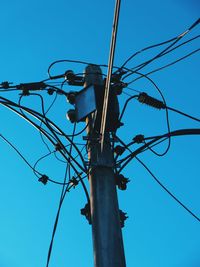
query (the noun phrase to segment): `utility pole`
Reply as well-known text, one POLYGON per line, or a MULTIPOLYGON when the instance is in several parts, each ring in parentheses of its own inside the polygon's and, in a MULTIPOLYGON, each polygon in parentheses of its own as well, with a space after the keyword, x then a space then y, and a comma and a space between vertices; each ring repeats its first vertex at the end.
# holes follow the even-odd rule
MULTIPOLYGON (((114 159, 111 144, 110 135, 108 131, 105 132, 105 143, 103 151, 101 149, 99 131, 100 133, 100 124, 101 120, 97 117, 101 115, 101 111, 97 109, 97 111, 88 116, 86 120, 87 125, 88 152, 88 156, 90 167, 89 172, 90 194, 90 202, 91 218, 93 242, 94 254, 94 267, 126 267, 121 227, 117 194, 113 168, 114 166, 114 159)), ((102 78, 101 69, 95 65, 90 65, 86 67, 85 74, 85 81, 84 88, 92 84, 96 90, 101 90, 104 86, 104 82, 102 78)), ((103 97, 101 103, 103 106, 103 97)))

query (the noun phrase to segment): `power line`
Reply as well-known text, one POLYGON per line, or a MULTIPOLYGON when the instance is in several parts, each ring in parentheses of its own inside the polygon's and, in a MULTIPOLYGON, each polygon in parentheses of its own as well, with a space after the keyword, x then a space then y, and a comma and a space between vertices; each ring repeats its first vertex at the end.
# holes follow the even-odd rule
MULTIPOLYGON (((164 55, 170 51, 166 51, 171 47, 178 41, 183 37, 190 31, 199 24, 199 19, 196 21, 190 26, 188 30, 185 31, 177 36, 163 42, 153 45, 148 46, 136 52, 132 55, 122 64, 121 69, 132 59, 137 55, 140 54, 145 51, 156 47, 162 46, 168 43, 170 43, 174 41, 174 43, 173 43, 166 48, 155 57, 157 58, 164 55)), ((169 50, 171 51, 177 48, 183 44, 180 45, 176 47, 171 50, 169 50)), ((184 44, 191 41, 193 40, 193 38, 190 40, 185 42, 184 44)), ((142 65, 147 63, 148 61, 144 62, 146 63, 142 63, 142 65)), ((151 61, 155 59, 156 58, 152 59, 151 60, 151 61)))
MULTIPOLYGON (((127 156, 119 161, 120 165, 118 172, 120 173, 128 164, 134 157, 143 152, 149 147, 161 139, 166 138, 177 136, 192 135, 200 135, 200 129, 182 129, 180 130, 172 131, 169 133, 168 133, 154 137, 153 140, 149 141, 148 143, 144 144, 140 147, 134 151, 131 151, 129 147, 134 143, 136 142, 134 141, 132 142, 127 145, 118 137, 116 137, 123 145, 129 152, 130 150, 130 155, 127 156)), ((144 139, 145 141, 145 138, 144 139)))
POLYGON ((167 109, 171 111, 175 112, 181 115, 189 118, 198 122, 200 122, 200 119, 197 118, 185 113, 174 108, 168 107, 167 105, 167 109))
POLYGON ((186 206, 173 194, 164 186, 152 172, 146 165, 146 164, 137 157, 135 157, 138 162, 146 169, 153 178, 168 194, 169 195, 183 208, 198 221, 200 222, 200 218, 196 215, 186 206))

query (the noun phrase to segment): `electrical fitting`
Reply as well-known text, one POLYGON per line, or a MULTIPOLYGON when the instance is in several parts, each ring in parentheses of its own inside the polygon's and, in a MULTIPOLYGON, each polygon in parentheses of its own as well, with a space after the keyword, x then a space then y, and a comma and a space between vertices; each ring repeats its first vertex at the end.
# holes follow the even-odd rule
POLYGON ((22 90, 22 95, 24 96, 28 96, 30 94, 29 91, 37 91, 45 89, 48 86, 45 83, 41 82, 34 82, 32 83, 23 83, 16 86, 17 89, 22 90))
POLYGON ((55 150, 57 151, 61 151, 62 150, 66 151, 64 146, 60 143, 57 143, 55 146, 55 150))
POLYGON ((65 78, 67 81, 69 85, 79 86, 83 86, 84 84, 84 78, 81 76, 75 75, 73 71, 71 70, 67 70, 65 73, 65 78))
POLYGON ((126 179, 122 174, 115 174, 115 180, 116 184, 120 190, 124 190, 123 191, 127 189, 127 183, 131 182, 130 181, 127 177, 126 179))
POLYGON ((120 224, 121 228, 125 227, 124 226, 125 220, 129 219, 128 218, 128 216, 125 216, 128 214, 126 213, 121 210, 119 210, 120 224))
POLYGON ((5 89, 9 89, 11 83, 12 85, 12 83, 7 82, 9 81, 4 81, 6 82, 3 82, 0 84, 1 88, 5 89))
POLYGON ((121 79, 123 75, 127 73, 128 72, 120 69, 116 72, 117 73, 112 74, 111 78, 111 82, 116 83, 120 82, 121 79))
POLYGON ((71 92, 67 93, 67 100, 70 104, 74 105, 75 103, 75 101, 77 93, 76 91, 69 91, 71 92))
POLYGON ((124 88, 127 87, 127 83, 124 83, 120 81, 120 82, 112 84, 112 88, 111 86, 112 90, 117 94, 115 95, 121 95, 124 88))
POLYGON ((67 112, 66 116, 68 120, 72 123, 75 123, 76 121, 76 113, 74 109, 71 109, 67 112))
POLYGON ((51 88, 50 87, 47 91, 47 92, 49 95, 53 95, 53 94, 55 90, 51 88))
POLYGON ((125 147, 123 147, 119 145, 117 145, 114 149, 114 153, 117 155, 121 156, 124 152, 125 151, 125 147))
POLYGON ((138 134, 140 135, 137 135, 132 139, 134 142, 139 144, 144 142, 144 135, 138 134))
POLYGON ((73 176, 70 180, 70 183, 74 188, 78 185, 79 181, 73 176))
POLYGON ((49 176, 43 175, 37 180, 40 182, 44 184, 45 185, 46 185, 48 181, 48 177, 49 176))
POLYGON ((157 109, 165 109, 166 107, 166 106, 162 101, 158 100, 157 99, 150 96, 147 93, 143 92, 139 94, 138 97, 138 101, 142 103, 150 106, 157 109))
POLYGON ((85 216, 89 223, 89 224, 93 223, 91 221, 91 216, 90 205, 87 203, 84 208, 81 209, 80 212, 81 210, 81 215, 85 216))

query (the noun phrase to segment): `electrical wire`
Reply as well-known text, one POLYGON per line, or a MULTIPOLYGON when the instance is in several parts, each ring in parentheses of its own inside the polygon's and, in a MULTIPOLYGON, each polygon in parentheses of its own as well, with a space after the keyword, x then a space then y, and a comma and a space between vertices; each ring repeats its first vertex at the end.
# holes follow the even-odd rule
MULTIPOLYGON (((27 121, 37 129, 43 133, 54 146, 55 147, 57 143, 55 143, 49 135, 41 128, 39 128, 39 126, 28 118, 29 117, 23 117, 23 115, 13 108, 8 105, 8 104, 0 102, 0 104, 4 105, 5 106, 16 113, 17 114, 23 118, 27 121)), ((21 106, 20 108, 31 114, 32 116, 36 116, 39 120, 39 116, 38 118, 37 115, 41 115, 41 114, 37 112, 27 108, 21 106)), ((75 160, 72 161, 84 172, 86 172, 86 169, 85 169, 75 160)), ((82 160, 84 163, 84 160, 81 154, 75 144, 72 143, 72 144, 77 151, 79 153, 82 160)), ((60 153, 67 161, 68 159, 65 154, 62 150, 59 150, 60 153)), ((65 151, 69 157, 73 159, 72 155, 69 155, 69 153, 66 149, 65 151)), ((74 164, 70 163, 75 172, 77 172, 78 173, 76 169, 73 165, 74 164)), ((9 104, 14 104, 12 105, 17 106, 17 104, 11 101, 10 101, 11 103, 9 104)), ((55 126, 55 124, 49 120, 48 121, 55 126)), ((58 142, 58 140, 56 137, 57 137, 54 133, 54 136, 58 142)), ((62 144, 62 143, 59 139, 59 143, 62 144)), ((69 137, 68 140, 69 141, 71 141, 69 137)), ((2 98, 1 96, 0 98, 2 98)), ((62 147, 64 147, 63 145, 62 147)))
POLYGON ((166 192, 183 208, 199 222, 200 222, 200 218, 196 215, 186 206, 173 194, 165 187, 167 186, 164 186, 152 172, 146 165, 146 164, 137 157, 135 157, 138 162, 144 167, 153 178, 161 187, 166 192))
MULTIPOLYGON (((49 265, 50 260, 53 246, 55 234, 56 234, 57 227, 61 210, 64 200, 66 196, 66 195, 74 185, 69 186, 70 184, 70 180, 66 187, 65 188, 67 173, 69 173, 69 179, 70 177, 70 166, 69 161, 66 168, 65 176, 63 184, 63 187, 61 192, 59 204, 54 225, 52 234, 49 248, 48 253, 46 267, 50 266, 49 265)), ((83 181, 83 178, 80 178, 79 180, 81 183, 83 187, 85 194, 86 192, 86 197, 89 204, 89 195, 87 191, 86 187, 83 181)), ((76 127, 76 124, 74 124, 74 128, 73 131, 72 136, 74 136, 76 127)), ((72 147, 73 149, 72 142, 70 148, 70 153, 72 153, 72 147)), ((72 141, 73 143, 73 138, 75 137, 72 137, 72 141)))
POLYGON ((199 19, 194 23, 193 24, 190 28, 179 35, 177 37, 172 43, 159 53, 151 59, 147 61, 144 63, 143 64, 143 65, 137 68, 136 71, 139 71, 140 70, 149 64, 153 61, 160 57, 162 55, 166 52, 178 42, 187 34, 198 24, 200 23, 200 20, 199 19), (195 25, 193 28, 192 26, 194 25, 195 25))
MULTIPOLYGON (((115 137, 118 138, 119 142, 121 142, 126 149, 131 152, 129 155, 119 161, 118 164, 120 164, 120 166, 118 172, 119 173, 123 170, 134 157, 143 152, 149 147, 161 139, 166 138, 177 136, 192 135, 200 135, 200 129, 195 129, 191 128, 193 129, 183 129, 174 131, 170 131, 172 132, 157 136, 152 140, 143 145, 134 151, 132 151, 129 149, 130 145, 132 145, 134 141, 130 143, 127 146, 119 137, 115 137)), ((146 139, 147 141, 147 138, 144 138, 144 140, 146 139)))
MULTIPOLYGON (((53 246, 55 234, 56 234, 57 227, 59 219, 60 213, 62 206, 63 203, 67 192, 69 192, 69 184, 65 187, 66 180, 67 178, 67 174, 70 170, 70 157, 69 160, 67 164, 64 177, 63 186, 62 188, 60 197, 59 204, 57 212, 56 217, 54 224, 53 230, 49 247, 48 252, 46 267, 50 266, 49 265, 50 260, 53 246)), ((72 136, 75 133, 76 125, 75 123, 74 125, 73 132, 72 136)), ((70 149, 70 155, 72 151, 72 144, 71 142, 70 149)), ((72 143, 73 141, 73 136, 72 138, 72 143)))
POLYGON ((167 109, 171 111, 175 112, 179 114, 189 118, 198 122, 200 122, 200 119, 194 117, 190 115, 178 110, 167 106, 167 109))
MULTIPOLYGON (((191 42, 192 42, 200 37, 200 35, 198 35, 194 37, 186 41, 185 41, 178 45, 173 48, 170 49, 163 53, 159 56, 157 57, 160 58, 172 52, 185 45, 191 42)), ((144 65, 146 63, 144 62, 145 63, 140 63, 140 64, 130 69, 133 70, 134 70, 144 65)), ((124 78, 128 77, 129 75, 128 73, 124 78)))
MULTIPOLYGON (((140 77, 143 77, 147 79, 156 89, 160 95, 166 108, 165 110, 166 116, 166 120, 168 133, 170 133, 170 128, 169 115, 167 106, 165 98, 162 92, 154 81, 149 77, 142 73, 137 71, 136 74, 140 75, 140 77)), ((163 153, 158 153, 154 151, 157 156, 162 156, 166 155, 170 148, 171 143, 170 134, 169 136, 168 143, 167 147, 163 153)))
MULTIPOLYGON (((168 64, 156 69, 149 72, 145 74, 142 75, 145 75, 147 77, 152 74, 159 71, 171 66, 187 58, 196 53, 200 51, 200 48, 197 49, 182 57, 168 64)), ((139 77, 138 77, 134 79, 127 83, 129 84, 129 85, 140 79, 144 77, 145 76, 141 76, 139 77)), ((133 74, 129 74, 129 76, 131 75, 133 74)), ((135 73, 137 73, 136 71, 135 73)), ((133 72, 134 74, 134 71, 133 72)), ((127 76, 128 78, 128 75, 127 76)))
POLYGON ((40 175, 42 175, 39 171, 35 170, 27 160, 17 148, 6 138, 1 133, 0 136, 10 147, 12 147, 15 151, 21 158, 33 171, 38 178, 38 175, 42 176, 40 175))
POLYGON ((121 116, 120 114, 119 121, 121 121, 126 109, 129 102, 133 99, 138 97, 138 95, 132 95, 134 96, 130 96, 126 101, 122 109, 121 116))
MULTIPOLYGON (((184 36, 195 27, 196 27, 199 22, 199 18, 196 22, 191 25, 188 30, 179 35, 175 37, 160 43, 153 45, 148 46, 136 52, 132 55, 122 64, 121 69, 131 60, 137 55, 140 54, 145 51, 153 48, 161 46, 166 44, 177 40, 178 39, 182 38, 184 36)), ((193 40, 193 38, 188 41, 184 42, 184 44, 189 42, 193 40)), ((184 45, 182 44, 180 45, 178 46, 180 46, 184 45)), ((174 47, 173 51, 175 49, 174 47)), ((164 54, 163 52, 162 55, 164 54)))

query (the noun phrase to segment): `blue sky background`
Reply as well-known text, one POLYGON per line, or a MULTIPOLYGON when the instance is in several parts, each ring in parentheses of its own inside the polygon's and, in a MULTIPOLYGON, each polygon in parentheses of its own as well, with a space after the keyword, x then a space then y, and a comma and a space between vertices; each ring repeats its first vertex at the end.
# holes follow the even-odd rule
MULTIPOLYGON (((115 1, 82 1, 42 0, 28 1, 2 0, 0 22, 0 81, 9 81, 15 84, 26 82, 38 81, 47 78, 47 69, 50 63, 58 59, 68 59, 83 60, 106 65, 108 60, 114 5, 115 1)), ((200 267, 200 224, 159 187, 143 167, 133 160, 122 173, 131 179, 126 192, 119 192, 120 208, 128 213, 129 218, 123 231, 126 258, 128 267, 136 266, 143 267, 200 267)), ((49 184, 44 186, 38 182, 31 170, 4 141, 0 139, 0 164, 1 168, 0 179, 1 183, 0 192, 0 267, 45 267, 48 248, 61 190, 60 186, 49 184)), ((134 52, 149 45, 158 43, 174 37, 186 30, 199 16, 200 4, 197 0, 140 1, 122 0, 115 60, 115 65, 120 65, 134 52)), ((200 144, 198 136, 173 138, 170 151, 164 158, 158 158, 150 152, 143 153, 140 157, 160 180, 185 204, 200 217, 200 188, 199 155, 200 144)), ((51 267, 73 266, 78 267, 92 267, 93 263, 91 228, 80 214, 80 210, 87 202, 80 186, 68 194, 63 205, 51 259, 51 267)), ((199 70, 200 52, 183 61, 151 76, 165 95, 168 105, 199 117, 199 70)), ((37 131, 23 120, 8 110, 0 106, 1 121, 0 132, 13 143, 32 164, 47 151, 37 131)), ((119 136, 128 143, 136 134, 143 134, 149 136, 166 133, 165 113, 132 101, 126 111, 123 122, 125 126, 119 130, 119 136)), ((61 95, 48 115, 70 135, 73 126, 66 120, 66 112, 71 107, 61 95)), ((50 157, 37 165, 40 171, 46 173, 55 180, 63 180, 65 164, 56 161, 54 157, 50 157)), ((154 63, 146 69, 147 71, 163 65, 194 50, 199 48, 199 39, 193 42, 154 63)), ((199 127, 196 122, 170 112, 171 130, 199 127)), ((146 92, 158 98, 159 96, 155 89, 148 81, 142 79, 131 85, 133 89, 146 92)), ((62 73, 68 69, 73 69, 76 73, 83 72, 85 66, 73 64, 60 64, 53 70, 55 74, 62 73)), ((40 103, 34 96, 22 99, 24 105, 40 110, 40 103)), ((139 56, 127 66, 131 67, 147 59, 160 49, 156 49, 139 56)), ((1 96, 18 101, 18 93, 1 93, 1 96)), ((52 102, 54 97, 44 94, 46 107, 52 102)), ((199 35, 199 25, 185 39, 199 35)), ((124 93, 120 97, 120 105, 122 106, 127 97, 124 93)), ((163 151, 167 144, 165 143, 157 147, 157 151, 163 151)), ((126 88, 128 94, 136 94, 126 88)), ((81 124, 77 126, 80 130, 85 125, 81 124)), ((66 86, 65 91, 71 90, 70 86, 66 86)), ((78 143, 83 141, 77 137, 78 143)))

